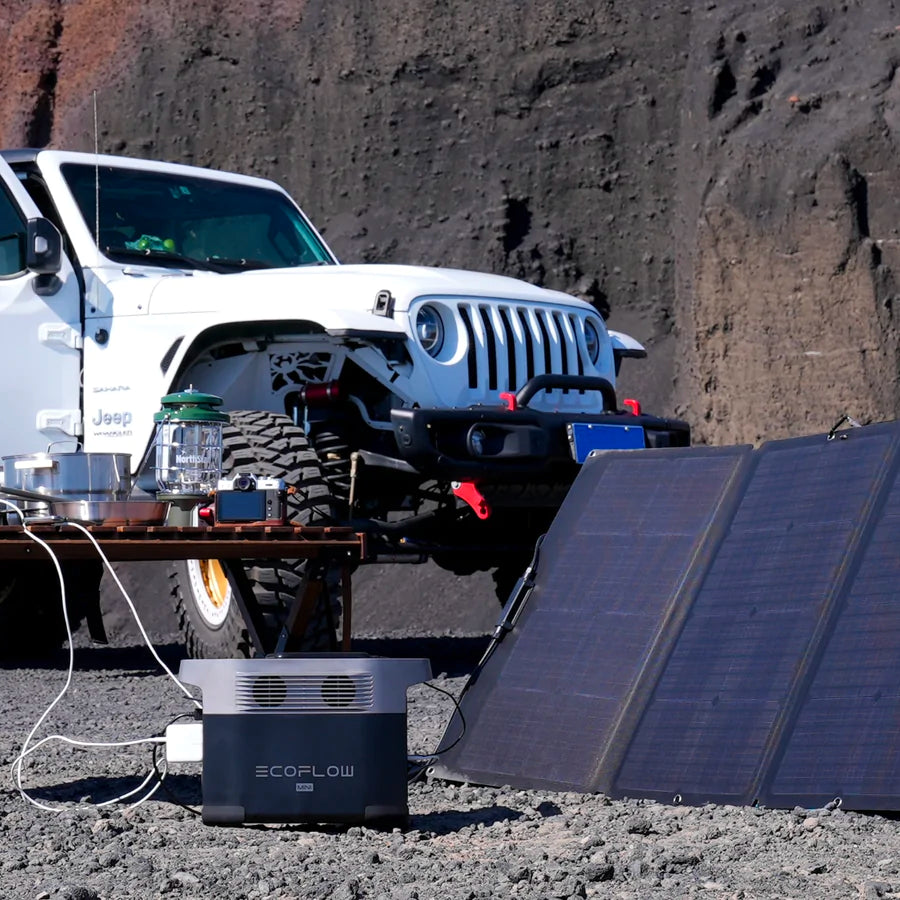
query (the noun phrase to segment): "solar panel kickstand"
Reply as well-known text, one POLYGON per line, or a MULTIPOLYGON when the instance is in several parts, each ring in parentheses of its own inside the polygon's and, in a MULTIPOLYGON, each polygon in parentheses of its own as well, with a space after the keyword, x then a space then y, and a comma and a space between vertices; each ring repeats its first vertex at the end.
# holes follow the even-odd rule
POLYGON ((488 645, 479 661, 473 670, 463 689, 460 699, 470 687, 476 683, 483 667, 506 635, 513 630, 534 586, 538 568, 541 545, 546 535, 540 535, 536 543, 534 554, 531 561, 521 577, 517 581, 501 613, 488 645))
POLYGON ((539 564, 540 549, 545 535, 541 535, 536 542, 534 554, 531 561, 521 577, 517 581, 502 611, 494 632, 492 636, 492 642, 501 640, 503 636, 514 628, 529 596, 534 586, 539 564))

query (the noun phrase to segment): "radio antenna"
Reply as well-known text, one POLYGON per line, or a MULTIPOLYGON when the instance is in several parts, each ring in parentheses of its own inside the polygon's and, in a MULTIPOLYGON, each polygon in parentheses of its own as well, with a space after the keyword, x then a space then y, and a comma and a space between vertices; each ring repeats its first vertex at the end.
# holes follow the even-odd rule
POLYGON ((97 92, 95 88, 93 91, 93 120, 94 144, 95 166, 95 242, 99 248, 100 215, 99 194, 99 143, 98 126, 97 103, 97 92))

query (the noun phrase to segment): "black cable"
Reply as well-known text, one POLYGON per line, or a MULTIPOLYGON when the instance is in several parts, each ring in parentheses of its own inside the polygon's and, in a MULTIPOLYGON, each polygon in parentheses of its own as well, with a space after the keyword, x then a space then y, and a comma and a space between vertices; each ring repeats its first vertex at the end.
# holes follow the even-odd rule
POLYGON ((436 750, 432 754, 422 755, 412 754, 407 756, 407 782, 411 783, 419 779, 427 769, 439 756, 453 748, 462 738, 466 731, 466 722, 457 698, 450 692, 427 681, 423 685, 449 697, 453 701, 455 713, 459 716, 462 728, 460 733, 452 743, 442 750, 436 750))
POLYGON ((182 802, 171 793, 165 783, 165 776, 159 771, 157 755, 158 745, 154 744, 152 751, 152 767, 159 785, 162 791, 170 801, 197 816, 202 816, 201 811, 182 802))
POLYGON ((430 756, 438 756, 447 752, 459 743, 466 732, 466 721, 456 697, 450 692, 431 683, 426 681, 424 685, 451 698, 454 704, 455 712, 459 717, 462 729, 459 735, 448 746, 441 750, 437 750, 430 756))

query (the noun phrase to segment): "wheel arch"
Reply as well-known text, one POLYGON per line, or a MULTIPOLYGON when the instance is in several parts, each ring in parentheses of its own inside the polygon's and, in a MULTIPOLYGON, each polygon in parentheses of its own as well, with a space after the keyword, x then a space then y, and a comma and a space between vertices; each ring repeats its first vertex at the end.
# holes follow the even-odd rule
POLYGON ((280 320, 249 320, 235 321, 213 325, 203 329, 192 335, 181 335, 173 340, 160 362, 161 369, 167 377, 170 392, 178 387, 179 380, 190 367, 205 353, 217 347, 241 346, 251 341, 267 343, 278 337, 295 335, 301 337, 327 334, 324 326, 312 320, 280 320))
POLYGON ((159 364, 166 377, 164 392, 169 393, 192 386, 222 397, 225 409, 242 409, 251 408, 292 415, 292 397, 307 383, 318 383, 318 378, 299 382, 267 398, 262 392, 248 397, 246 380, 228 375, 220 385, 215 379, 200 382, 191 370, 196 364, 204 365, 204 355, 216 350, 216 359, 222 362, 259 353, 287 339, 317 339, 334 345, 333 357, 341 360, 333 378, 342 385, 342 401, 358 396, 359 413, 365 413, 365 418, 383 420, 385 430, 390 431, 389 410, 394 402, 408 402, 409 398, 396 390, 403 380, 397 380, 382 341, 401 347, 406 338, 390 333, 327 329, 320 323, 306 319, 228 322, 210 326, 192 335, 179 335, 169 345, 159 364))
MULTIPOLYGON (((306 319, 292 320, 279 319, 275 320, 243 320, 215 324, 190 333, 181 334, 173 338, 160 359, 160 368, 163 378, 161 396, 190 387, 184 380, 185 373, 206 353, 217 347, 227 348, 231 343, 235 348, 235 352, 250 353, 244 346, 247 342, 255 341, 267 343, 278 337, 294 335, 304 337, 326 334, 326 329, 319 323, 306 319)), ((146 460, 155 439, 155 433, 151 428, 140 458, 146 460)), ((216 394, 215 386, 203 385, 193 385, 199 388, 207 389, 216 394)), ((276 408, 273 403, 270 412, 285 413, 284 408, 276 408)))

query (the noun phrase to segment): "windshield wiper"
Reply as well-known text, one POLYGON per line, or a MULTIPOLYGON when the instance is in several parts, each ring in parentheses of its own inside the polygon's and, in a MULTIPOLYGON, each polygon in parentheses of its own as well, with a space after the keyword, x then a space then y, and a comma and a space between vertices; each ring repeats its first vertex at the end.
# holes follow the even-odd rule
POLYGON ((216 256, 205 258, 205 260, 208 264, 243 270, 250 270, 270 268, 276 268, 275 264, 261 260, 249 258, 231 258, 216 256))
POLYGON ((173 251, 149 249, 135 249, 117 246, 107 246, 101 248, 105 255, 111 255, 122 256, 156 262, 169 262, 207 271, 224 273, 228 270, 215 264, 219 261, 210 259, 202 260, 180 254, 173 251))

